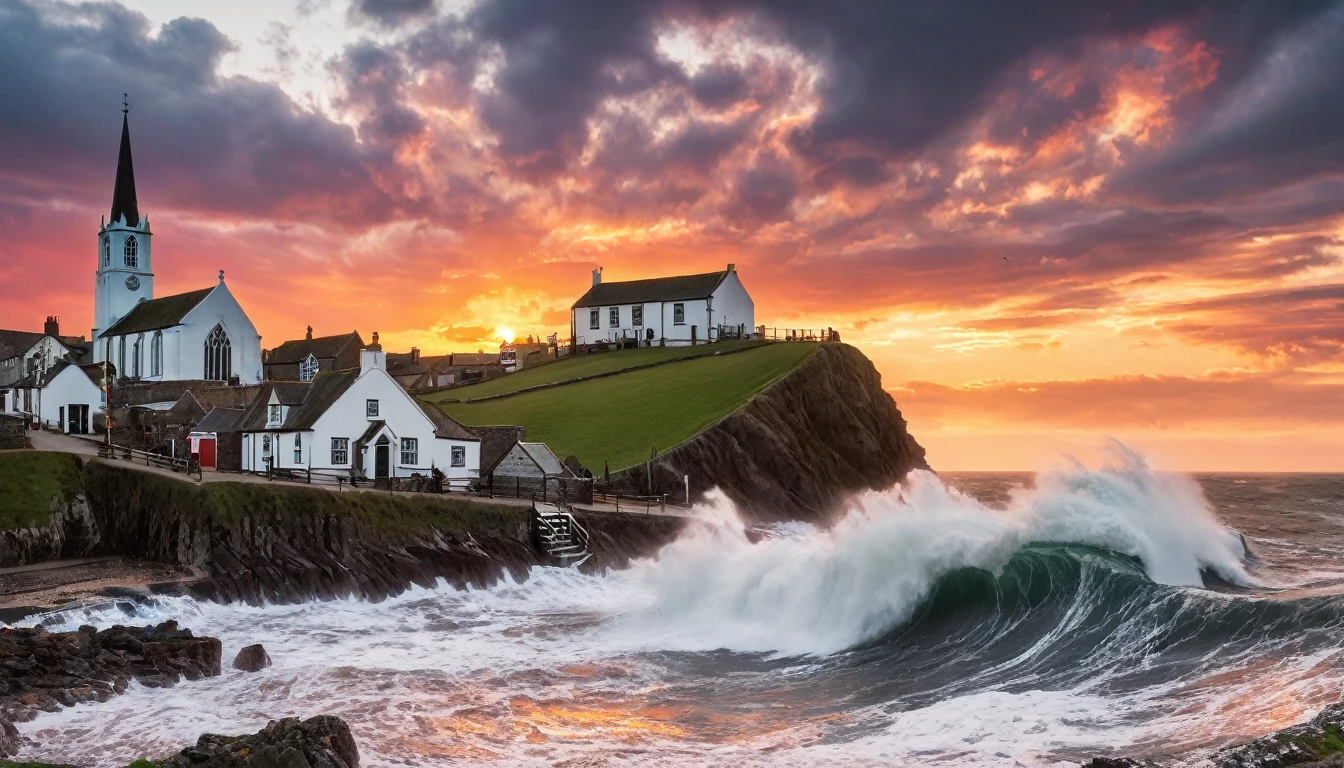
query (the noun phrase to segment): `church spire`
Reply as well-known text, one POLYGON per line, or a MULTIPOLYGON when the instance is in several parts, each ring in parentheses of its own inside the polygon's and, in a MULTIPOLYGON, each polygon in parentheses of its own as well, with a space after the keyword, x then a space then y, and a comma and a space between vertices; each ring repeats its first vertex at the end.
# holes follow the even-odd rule
POLYGON ((140 222, 135 186, 128 121, 128 106, 124 101, 123 110, 123 123, 110 220, 115 223, 124 215, 128 226, 138 226, 140 222))

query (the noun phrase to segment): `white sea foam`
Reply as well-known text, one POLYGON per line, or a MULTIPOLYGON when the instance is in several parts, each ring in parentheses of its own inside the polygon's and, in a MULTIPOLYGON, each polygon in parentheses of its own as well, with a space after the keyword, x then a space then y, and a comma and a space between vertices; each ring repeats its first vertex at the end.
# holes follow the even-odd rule
POLYGON ((826 655, 869 641, 906 621, 940 577, 967 566, 997 572, 1027 543, 1046 542, 1094 545, 1139 558, 1152 580, 1173 586, 1200 586, 1203 568, 1237 584, 1253 583, 1242 562, 1246 553, 1239 535, 1220 524, 1192 479, 1152 471, 1140 456, 1117 444, 1111 446, 1112 464, 1095 470, 1078 465, 1039 476, 1036 488, 1017 491, 1007 509, 999 512, 946 486, 933 473, 915 472, 898 489, 861 496, 844 519, 830 529, 751 542, 728 499, 715 493, 694 530, 650 560, 636 564, 630 576, 655 594, 652 608, 623 622, 622 629, 631 635, 642 633, 661 646, 690 650, 712 649, 826 655))

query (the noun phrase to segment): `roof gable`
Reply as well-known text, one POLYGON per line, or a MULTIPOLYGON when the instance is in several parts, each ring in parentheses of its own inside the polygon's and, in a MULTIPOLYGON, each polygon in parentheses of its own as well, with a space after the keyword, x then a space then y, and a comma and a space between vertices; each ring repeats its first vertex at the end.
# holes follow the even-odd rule
POLYGON ((140 302, 123 317, 101 333, 102 337, 117 336, 172 327, 181 324, 182 319, 205 299, 215 288, 209 288, 140 302))
POLYGON ((727 275, 727 271, 629 281, 602 283, 593 286, 574 304, 573 308, 658 302, 695 300, 709 298, 727 275))
POLYGON ((460 423, 436 406, 417 398, 413 398, 417 404, 433 424, 435 432, 437 438, 479 442, 480 438, 460 423))
POLYGON ((356 330, 351 333, 308 339, 287 340, 271 351, 267 359, 267 364, 290 364, 302 362, 310 355, 318 359, 334 359, 353 344, 355 349, 363 348, 363 341, 356 330))

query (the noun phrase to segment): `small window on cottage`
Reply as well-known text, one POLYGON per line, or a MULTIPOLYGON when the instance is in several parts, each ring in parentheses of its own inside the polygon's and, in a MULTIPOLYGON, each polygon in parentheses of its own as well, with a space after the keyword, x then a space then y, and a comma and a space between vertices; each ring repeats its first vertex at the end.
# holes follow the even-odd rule
POLYGON ((643 305, 636 305, 631 308, 632 318, 632 326, 637 327, 643 327, 643 305))
POLYGON ((673 306, 673 318, 674 324, 679 325, 685 324, 685 309, 683 303, 675 303, 673 306))
POLYGON ((282 406, 278 404, 272 404, 268 406, 268 426, 273 426, 281 424, 282 406))
POLYGON ((412 438, 402 438, 401 443, 401 464, 405 466, 413 466, 418 464, 418 439, 412 438))
POLYGON ((310 354, 305 360, 300 363, 300 380, 307 382, 313 379, 319 368, 318 362, 314 355, 310 354))
POLYGON ((614 328, 620 327, 620 316, 619 307, 611 307, 609 310, 609 327, 614 328))
POLYGON ((451 449, 451 467, 466 467, 466 448, 463 446, 453 446, 451 449))
POLYGON ((262 438, 262 447, 263 453, 269 455, 271 451, 271 435, 265 433, 262 438))
POLYGON ((302 450, 301 433, 295 433, 294 438, 294 459, 295 463, 302 463, 302 450))
POLYGON ((334 465, 343 465, 348 464, 348 456, 349 438, 331 438, 331 463, 334 465))
POLYGON ((600 313, 598 309, 590 309, 590 329, 596 330, 600 328, 600 313))
POLYGON ((368 399, 366 402, 366 416, 369 418, 377 418, 379 415, 379 401, 375 399, 368 399))

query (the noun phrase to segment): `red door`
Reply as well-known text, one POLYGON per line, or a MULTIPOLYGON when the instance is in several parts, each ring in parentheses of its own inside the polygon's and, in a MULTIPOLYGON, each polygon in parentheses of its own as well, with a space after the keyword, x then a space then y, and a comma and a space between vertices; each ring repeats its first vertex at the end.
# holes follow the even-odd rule
POLYGON ((215 468, 216 464, 216 440, 213 438, 201 438, 199 442, 199 457, 200 465, 204 468, 215 468))

